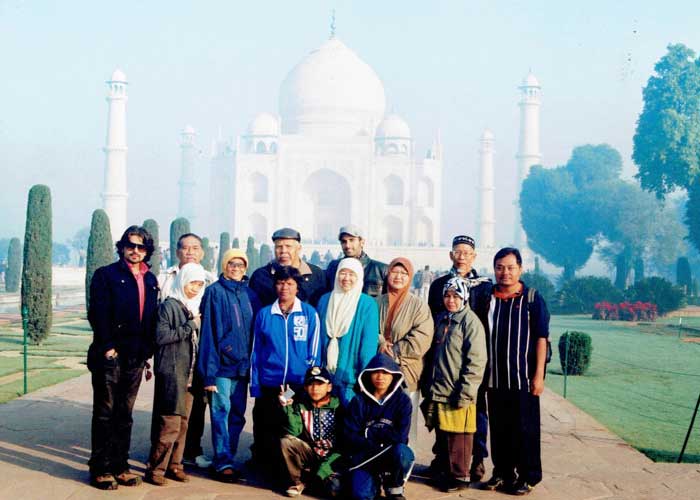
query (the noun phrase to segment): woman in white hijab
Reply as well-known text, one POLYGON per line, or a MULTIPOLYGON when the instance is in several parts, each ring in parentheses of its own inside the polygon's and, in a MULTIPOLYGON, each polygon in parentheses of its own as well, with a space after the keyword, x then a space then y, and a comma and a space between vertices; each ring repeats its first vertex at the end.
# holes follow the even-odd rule
POLYGON ((346 258, 340 261, 336 273, 333 290, 321 297, 318 306, 321 328, 321 344, 322 362, 333 376, 333 390, 339 397, 343 405, 347 405, 355 394, 353 388, 359 374, 377 352, 379 340, 378 308, 375 300, 362 292, 364 272, 361 262, 355 258, 346 258))
POLYGON ((145 480, 159 486, 167 484, 167 477, 180 482, 185 482, 189 479, 183 470, 182 461, 190 411, 192 406, 193 396, 187 389, 191 387, 200 327, 200 303, 202 299, 206 277, 204 268, 199 264, 187 263, 178 272, 173 285, 175 291, 159 306, 157 324, 154 341, 155 345, 154 363, 155 381, 151 441, 151 448, 145 480))

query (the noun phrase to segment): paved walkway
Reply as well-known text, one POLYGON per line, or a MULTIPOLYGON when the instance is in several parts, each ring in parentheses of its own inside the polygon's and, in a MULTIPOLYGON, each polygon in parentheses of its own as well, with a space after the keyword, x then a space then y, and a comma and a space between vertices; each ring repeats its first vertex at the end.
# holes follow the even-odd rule
MULTIPOLYGON (((0 406, 0 499, 48 499, 52 500, 108 498, 146 499, 151 500, 177 498, 214 500, 280 498, 281 494, 261 485, 247 484, 228 485, 216 482, 195 473, 190 483, 183 485, 172 483, 164 488, 146 484, 137 488, 120 487, 117 491, 103 492, 89 487, 86 463, 89 455, 90 439, 91 391, 89 374, 43 390, 0 406)), ((550 391, 546 391, 542 403, 544 481, 529 495, 530 499, 592 500, 597 499, 623 500, 700 499, 700 464, 656 464, 626 444, 593 419, 550 391)), ((150 412, 153 382, 143 384, 134 414, 135 422, 132 446, 133 470, 142 473, 149 446, 150 412)), ((487 499, 510 498, 500 493, 482 491, 474 488, 450 495, 439 492, 417 479, 412 479, 407 486, 407 498, 426 500, 442 498, 487 499)), ((433 436, 421 429, 416 452, 419 464, 428 464, 433 436)), ((238 460, 246 461, 251 437, 250 418, 243 435, 238 460)), ((208 430, 204 440, 209 443, 208 430)))

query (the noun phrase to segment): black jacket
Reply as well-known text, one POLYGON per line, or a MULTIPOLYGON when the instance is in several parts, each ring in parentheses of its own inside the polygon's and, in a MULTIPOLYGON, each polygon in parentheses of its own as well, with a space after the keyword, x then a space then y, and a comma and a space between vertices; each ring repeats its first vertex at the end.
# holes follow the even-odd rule
MULTIPOLYGON (((492 282, 490 280, 479 283, 469 289, 469 305, 472 311, 474 311, 481 321, 484 328, 488 333, 488 313, 493 286, 492 282)), ((429 291, 428 303, 434 320, 437 323, 439 315, 446 310, 444 306, 443 297, 443 290, 445 283, 453 276, 449 273, 434 280, 431 285, 429 291)), ((467 275, 467 281, 479 278, 479 276, 473 268, 467 275)))
POLYGON ((90 302, 88 318, 93 331, 93 341, 88 352, 88 368, 92 370, 100 367, 104 359, 104 353, 113 348, 117 351, 119 358, 130 365, 139 365, 153 354, 152 343, 156 314, 159 288, 155 275, 149 271, 144 276, 145 295, 143 315, 139 320, 139 299, 137 283, 131 271, 121 258, 118 262, 99 268, 93 276, 90 287, 90 302))
MULTIPOLYGON (((319 299, 325 292, 326 284, 324 271, 313 264, 307 263, 311 273, 307 274, 302 274, 298 289, 297 297, 302 301, 310 304, 315 307, 319 299)), ((274 272, 273 261, 253 272, 248 285, 257 295, 263 307, 270 305, 277 299, 273 276, 274 272)))
MULTIPOLYGON (((388 265, 370 258, 364 251, 361 255, 358 259, 362 264, 364 271, 364 282, 362 292, 373 297, 377 297, 386 292, 386 281, 388 270, 388 265)), ((336 259, 329 264, 326 270, 327 291, 333 291, 335 277, 339 263, 341 259, 336 259)))

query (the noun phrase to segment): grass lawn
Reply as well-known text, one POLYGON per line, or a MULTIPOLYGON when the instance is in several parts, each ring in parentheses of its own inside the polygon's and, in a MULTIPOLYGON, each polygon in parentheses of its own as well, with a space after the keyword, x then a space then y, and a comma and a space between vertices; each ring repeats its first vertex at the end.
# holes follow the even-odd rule
MULTIPOLYGON (((29 344, 28 349, 28 392, 52 385, 86 373, 85 361, 87 350, 92 338, 92 333, 83 314, 74 313, 53 318, 55 322, 51 335, 40 345, 36 346, 29 344)), ((23 344, 21 325, 15 323, 0 328, 0 404, 23 394, 23 344)))
MULTIPOLYGON (((585 332, 592 336, 593 350, 591 365, 585 376, 567 377, 567 398, 631 444, 655 460, 675 461, 681 449, 700 390, 700 344, 680 341, 678 337, 677 318, 660 318, 657 323, 636 325, 625 322, 595 321, 583 316, 554 316, 550 325, 554 354, 552 362, 548 367, 547 386, 563 395, 564 380, 558 355, 557 342, 560 335, 567 330, 585 332)), ((700 419, 697 419, 686 450, 684 462, 700 462, 700 419)), ((698 318, 692 318, 693 326, 700 325, 698 318)))

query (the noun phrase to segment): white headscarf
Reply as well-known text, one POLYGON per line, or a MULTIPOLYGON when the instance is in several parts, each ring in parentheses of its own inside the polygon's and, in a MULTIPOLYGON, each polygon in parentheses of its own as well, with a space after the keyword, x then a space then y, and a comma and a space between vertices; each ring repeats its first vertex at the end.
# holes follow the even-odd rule
POLYGON ((361 262, 354 257, 341 260, 337 269, 333 288, 328 304, 325 321, 326 331, 330 339, 326 354, 327 360, 327 368, 331 373, 335 373, 339 354, 338 339, 347 334, 357 309, 357 305, 363 288, 364 271, 361 262), (346 292, 341 289, 338 279, 339 274, 342 269, 351 269, 358 277, 352 289, 346 292))
POLYGON ((188 310, 195 315, 199 314, 199 308, 204 292, 205 287, 203 286, 195 297, 190 299, 186 295, 184 291, 184 286, 193 281, 199 281, 206 282, 206 273, 204 269, 200 264, 192 263, 187 263, 178 271, 173 284, 173 292, 171 297, 176 298, 186 306, 188 310))

